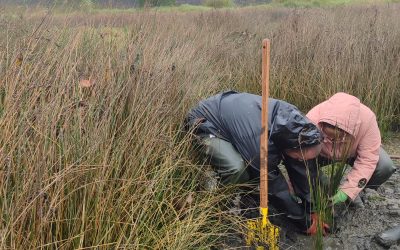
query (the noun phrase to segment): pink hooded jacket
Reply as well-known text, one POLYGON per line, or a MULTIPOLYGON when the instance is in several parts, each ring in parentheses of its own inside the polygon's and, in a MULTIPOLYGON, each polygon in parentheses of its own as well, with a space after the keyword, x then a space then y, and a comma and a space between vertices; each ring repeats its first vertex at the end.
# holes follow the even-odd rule
MULTIPOLYGON (((338 127, 353 136, 351 146, 347 158, 355 157, 355 161, 353 166, 340 188, 344 192, 353 200, 359 193, 370 179, 376 168, 379 157, 379 149, 381 145, 381 138, 375 114, 366 106, 361 103, 359 99, 351 95, 344 93, 337 93, 327 100, 319 104, 313 108, 307 113, 307 117, 321 129, 321 121, 338 127)), ((341 151, 345 146, 341 148, 340 145, 335 146, 337 152, 333 152, 333 146, 330 141, 324 140, 320 155, 329 159, 337 158, 336 160, 342 159, 341 151)))

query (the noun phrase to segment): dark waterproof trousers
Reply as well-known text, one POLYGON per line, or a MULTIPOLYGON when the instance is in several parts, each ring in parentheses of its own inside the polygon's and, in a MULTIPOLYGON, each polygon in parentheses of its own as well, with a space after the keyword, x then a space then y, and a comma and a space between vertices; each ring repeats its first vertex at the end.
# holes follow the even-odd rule
MULTIPOLYGON (((306 213, 307 209, 309 210, 310 199, 308 181, 308 176, 304 176, 307 171, 300 171, 299 167, 286 168, 297 197, 301 198, 302 202, 295 200, 289 191, 288 183, 279 168, 276 166, 272 168, 270 166, 268 170, 268 195, 269 201, 279 212, 284 214, 300 227, 301 230, 306 230, 309 225, 309 212, 306 213)), ((203 135, 200 140, 202 145, 201 149, 202 153, 206 155, 210 163, 219 176, 222 184, 241 184, 250 182, 250 181, 258 183, 259 175, 254 174, 254 169, 249 170, 250 166, 248 166, 241 156, 231 143, 215 137, 211 135, 203 135)), ((298 164, 300 163, 290 159, 285 161, 285 165, 294 163, 298 164)), ((309 174, 316 176, 314 168, 309 174)), ((304 169, 303 165, 300 169, 304 169)))
MULTIPOLYGON (((328 181, 324 179, 325 176, 318 170, 327 165, 332 164, 332 160, 320 157, 319 156, 317 160, 311 160, 305 163, 297 161, 290 158, 286 159, 284 163, 289 174, 290 180, 294 189, 295 193, 308 202, 311 202, 311 196, 308 177, 309 175, 313 186, 315 185, 315 181, 322 181, 325 186, 329 184, 324 182, 328 181), (307 167, 303 166, 307 165, 307 167)), ((390 176, 397 170, 389 156, 383 148, 380 148, 379 153, 379 159, 375 170, 372 176, 368 182, 365 187, 373 189, 376 189, 390 178, 390 176)), ((353 166, 355 159, 353 158, 347 161, 348 165, 353 166)))

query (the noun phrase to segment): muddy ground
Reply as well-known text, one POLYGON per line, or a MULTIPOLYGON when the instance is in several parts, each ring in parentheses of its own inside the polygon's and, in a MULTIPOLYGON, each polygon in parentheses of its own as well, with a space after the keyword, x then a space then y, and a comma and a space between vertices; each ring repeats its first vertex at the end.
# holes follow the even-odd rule
MULTIPOLYGON (((329 250, 376 250, 386 249, 395 250, 400 250, 400 242, 387 242, 386 246, 379 242, 376 236, 383 231, 391 228, 400 225, 400 160, 395 160, 398 169, 387 182, 382 185, 377 191, 370 189, 365 189, 360 195, 365 206, 356 208, 349 205, 342 205, 336 208, 335 219, 336 223, 336 227, 330 235, 324 238, 324 249, 329 250)), ((279 245, 280 249, 305 250, 314 249, 314 239, 297 232, 295 227, 288 222, 282 221, 278 215, 276 219, 271 218, 271 221, 281 226, 280 241, 279 245)), ((400 155, 400 134, 396 134, 382 146, 391 155, 400 155)), ((240 237, 233 237, 226 241, 224 245, 221 249, 250 249, 244 246, 244 236, 240 237)))
MULTIPOLYGON (((356 208, 349 206, 342 206, 337 210, 342 210, 336 215, 337 230, 324 239, 325 244, 324 249, 334 250, 339 249, 351 250, 378 249, 396 249, 400 250, 400 242, 389 243, 385 246, 378 242, 376 235, 385 230, 400 225, 400 169, 393 174, 389 180, 380 187, 377 191, 370 189, 366 189, 361 193, 361 197, 364 203, 364 208, 356 208)), ((393 135, 391 140, 382 145, 388 153, 392 155, 400 155, 400 135, 393 135)), ((292 249, 310 249, 313 243, 308 237, 299 235, 297 239, 289 248, 292 249)), ((396 160, 395 165, 400 165, 400 161, 396 160)), ((285 239, 286 243, 290 243, 285 239)))
MULTIPOLYGON (((347 250, 394 249, 400 250, 400 242, 388 242, 385 247, 377 239, 376 235, 387 229, 400 225, 400 172, 396 171, 393 175, 387 182, 376 191, 371 189, 367 189, 362 193, 361 197, 364 202, 364 208, 357 208, 344 205, 337 210, 341 211, 335 216, 337 227, 333 233, 324 239, 324 249, 335 250, 343 249, 347 250)), ((313 240, 306 236, 298 235, 296 240, 291 243, 289 239, 284 240, 288 248, 281 247, 283 249, 309 249, 313 244, 313 240)))

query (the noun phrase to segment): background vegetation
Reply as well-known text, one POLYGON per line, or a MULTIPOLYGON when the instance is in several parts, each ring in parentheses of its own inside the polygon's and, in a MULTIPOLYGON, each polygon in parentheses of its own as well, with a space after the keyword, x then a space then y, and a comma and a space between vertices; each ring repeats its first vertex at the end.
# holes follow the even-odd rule
POLYGON ((332 6, 347 5, 351 4, 392 3, 400 2, 400 0, 229 0, 153 0, 0 0, 0 4, 31 6, 40 6, 75 9, 86 8, 92 9, 105 8, 149 7, 162 6, 176 6, 188 4, 196 6, 203 5, 215 8, 228 8, 236 6, 261 5, 265 5, 269 7, 275 6, 286 7, 311 7, 332 6), (212 5, 211 2, 215 2, 212 5))
POLYGON ((54 15, 39 11, 2 12, 0 19, 0 249, 58 248, 63 249, 83 248, 178 249, 206 248, 217 244, 219 237, 239 228, 239 218, 227 214, 222 204, 229 194, 222 190, 212 193, 201 190, 202 162, 193 158, 188 136, 181 132, 182 121, 189 108, 205 97, 227 89, 260 93, 261 59, 261 40, 268 37, 272 42, 271 95, 295 104, 305 111, 340 90, 356 95, 376 112, 382 132, 398 129, 400 105, 400 32, 400 4, 390 4, 382 6, 346 7, 314 9, 251 8, 188 13, 145 11, 130 13, 75 13, 54 15))

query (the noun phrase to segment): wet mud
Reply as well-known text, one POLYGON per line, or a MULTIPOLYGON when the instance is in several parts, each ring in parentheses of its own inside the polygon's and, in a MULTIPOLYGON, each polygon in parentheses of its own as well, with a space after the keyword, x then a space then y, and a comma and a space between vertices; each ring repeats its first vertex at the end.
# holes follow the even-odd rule
MULTIPOLYGON (((334 227, 329 235, 323 238, 324 244, 323 249, 328 250, 382 250, 386 249, 393 250, 400 250, 400 241, 396 241, 390 240, 380 237, 383 232, 400 226, 400 161, 396 160, 394 162, 397 167, 397 171, 391 176, 389 180, 376 190, 366 188, 359 194, 364 204, 356 207, 350 204, 343 204, 339 206, 335 206, 334 227)), ((281 228, 279 243, 279 249, 304 250, 315 249, 315 238, 305 235, 298 231, 296 227, 272 209, 270 213, 270 221, 281 228)), ((246 247, 244 235, 230 236, 219 249, 256 249, 253 247, 246 247)), ((395 141, 388 142, 387 149, 390 154, 400 155, 400 138, 396 137, 395 141)), ((249 208, 243 213, 243 203, 249 204, 248 200, 242 198, 242 216, 249 218, 256 217, 258 213, 257 207, 249 208)))

